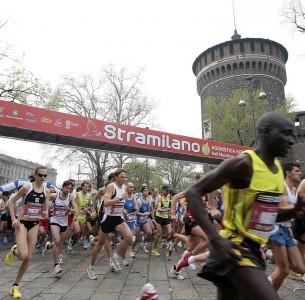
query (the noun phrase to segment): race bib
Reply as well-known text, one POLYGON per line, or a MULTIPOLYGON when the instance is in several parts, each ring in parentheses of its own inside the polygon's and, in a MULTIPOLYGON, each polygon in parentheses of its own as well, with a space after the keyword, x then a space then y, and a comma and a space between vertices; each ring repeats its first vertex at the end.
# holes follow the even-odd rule
POLYGON ((55 207, 54 215, 58 217, 62 217, 66 216, 67 211, 65 207, 55 207))
POLYGON ((82 215, 86 215, 86 211, 84 207, 81 207, 79 211, 79 214, 82 215))
POLYGON ((24 204, 22 208, 22 213, 20 214, 24 217, 31 219, 39 219, 40 215, 41 216, 42 207, 41 203, 40 205, 30 204, 24 204))
POLYGON ((111 215, 117 216, 121 216, 123 214, 124 204, 122 201, 121 203, 117 203, 112 206, 111 209, 111 215))
POLYGON ((275 227, 274 225, 277 217, 280 199, 280 195, 276 194, 266 193, 259 193, 251 208, 251 213, 250 222, 248 228, 248 232, 253 233, 257 235, 265 237, 269 237, 274 231, 275 227))
POLYGON ((147 216, 138 216, 138 220, 141 221, 143 221, 147 219, 149 217, 147 216))
POLYGON ((135 221, 136 219, 136 214, 134 213, 127 213, 126 218, 127 221, 135 221))

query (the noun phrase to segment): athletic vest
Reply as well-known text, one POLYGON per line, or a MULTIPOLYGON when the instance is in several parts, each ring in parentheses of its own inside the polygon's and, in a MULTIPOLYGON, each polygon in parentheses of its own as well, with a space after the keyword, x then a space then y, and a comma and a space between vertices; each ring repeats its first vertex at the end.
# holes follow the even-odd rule
MULTIPOLYGON (((287 196, 288 204, 291 205, 295 205, 297 201, 296 188, 294 188, 291 190, 286 183, 286 182, 284 183, 287 196)), ((286 221, 279 223, 281 226, 290 227, 293 225, 289 219, 288 221, 286 221)))
POLYGON ((91 200, 90 194, 89 192, 85 193, 85 196, 82 191, 79 191, 78 193, 80 204, 79 210, 79 214, 83 215, 86 214, 85 210, 83 209, 88 208, 89 208, 90 202, 90 198, 91 200))
POLYGON ((243 153, 249 156, 252 162, 252 176, 249 187, 244 189, 234 189, 228 183, 224 187, 224 211, 223 224, 225 229, 220 231, 220 235, 230 239, 236 243, 241 243, 246 237, 260 244, 266 244, 270 235, 276 230, 275 225, 275 221, 277 216, 280 198, 284 191, 284 178, 282 169, 280 164, 276 158, 274 162, 277 168, 277 173, 272 173, 258 155, 252 150, 248 150, 243 153))
POLYGON ((54 202, 54 209, 53 214, 50 218, 50 223, 55 223, 61 226, 67 226, 68 224, 68 211, 70 203, 70 193, 65 199, 61 199, 59 195, 61 193, 57 193, 56 198, 54 202))
MULTIPOLYGON (((171 206, 171 200, 169 198, 165 198, 161 197, 161 208, 170 208, 171 206)), ((166 219, 169 218, 168 212, 162 212, 158 211, 158 210, 157 208, 156 215, 157 217, 166 218, 166 219)))
POLYGON ((43 205, 46 200, 45 191, 45 186, 43 190, 44 191, 37 193, 34 189, 33 183, 31 183, 31 186, 29 190, 26 195, 22 198, 22 204, 20 212, 20 217, 33 220, 37 220, 41 217, 41 213, 43 208, 43 205))
MULTIPOLYGON (((105 214, 109 216, 123 216, 124 203, 124 199, 122 200, 117 202, 111 206, 109 206, 105 207, 105 214)), ((111 199, 118 198, 124 194, 126 189, 126 187, 124 184, 120 187, 119 187, 114 183, 110 183, 113 185, 114 189, 114 193, 111 199)))
MULTIPOLYGON (((151 202, 151 201, 150 197, 147 198, 148 202, 143 202, 142 196, 141 198, 140 196, 140 201, 139 212, 142 213, 150 212, 151 202)), ((137 221, 139 222, 143 222, 147 220, 148 218, 148 216, 141 216, 137 215, 137 221)))
POLYGON ((136 201, 134 197, 130 199, 128 198, 124 199, 124 207, 127 213, 125 216, 125 221, 128 222, 134 222, 136 219, 136 201))

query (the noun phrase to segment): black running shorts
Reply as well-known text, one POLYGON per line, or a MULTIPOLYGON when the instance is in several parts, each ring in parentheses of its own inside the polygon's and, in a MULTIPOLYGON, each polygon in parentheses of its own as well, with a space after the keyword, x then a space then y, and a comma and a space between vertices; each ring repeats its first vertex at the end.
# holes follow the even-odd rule
POLYGON ((101 223, 100 226, 101 230, 105 233, 110 233, 115 231, 116 226, 117 226, 124 222, 123 218, 120 216, 104 216, 104 218, 101 223))

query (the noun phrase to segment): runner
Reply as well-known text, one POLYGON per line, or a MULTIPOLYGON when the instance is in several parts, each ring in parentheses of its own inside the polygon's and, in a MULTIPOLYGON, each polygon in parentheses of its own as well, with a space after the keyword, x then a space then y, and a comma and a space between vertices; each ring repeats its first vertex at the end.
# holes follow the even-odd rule
POLYGON ((260 245, 266 243, 273 232, 275 221, 281 222, 290 219, 295 216, 304 217, 304 200, 300 197, 294 209, 279 209, 280 196, 284 191, 284 179, 280 164, 274 157, 284 157, 293 143, 293 123, 284 116, 278 113, 273 112, 264 114, 257 123, 258 139, 257 149, 246 151, 238 157, 225 161, 217 168, 196 184, 189 188, 186 194, 189 207, 196 221, 208 235, 211 244, 210 255, 200 275, 202 277, 213 282, 218 288, 218 300, 226 299, 271 300, 279 299, 274 288, 269 283, 264 273, 265 264, 261 256, 260 245), (202 195, 216 190, 224 185, 224 228, 219 235, 205 213, 201 199, 202 195), (264 223, 260 222, 264 217, 264 223))
MULTIPOLYGON (((272 246, 273 258, 278 266, 275 270, 268 278, 269 280, 276 290, 278 290, 286 277, 288 276, 290 268, 297 273, 304 274, 305 270, 304 260, 301 255, 293 239, 291 232, 291 221, 287 221, 278 224, 279 228, 275 233, 271 235, 270 239, 272 246)), ((294 207, 297 199, 296 192, 296 187, 300 180, 302 174, 297 164, 288 163, 283 166, 283 169, 285 177, 285 196, 283 196, 280 203, 280 207, 294 207)))
POLYGON ((61 192, 50 194, 50 199, 52 202, 51 209, 52 207, 52 213, 50 219, 50 226, 52 235, 53 243, 54 274, 57 275, 63 271, 60 262, 60 255, 62 251, 63 243, 64 240, 67 239, 70 233, 68 229, 68 216, 69 208, 71 207, 72 197, 69 192, 73 189, 73 185, 71 181, 68 180, 63 182, 61 192))
POLYGON ((159 251, 162 235, 162 230, 166 228, 167 237, 167 241, 171 241, 170 240, 172 236, 172 229, 170 217, 169 215, 171 210, 171 203, 169 191, 169 187, 165 185, 161 187, 161 197, 159 200, 156 210, 155 219, 157 223, 157 237, 154 242, 154 247, 151 252, 152 255, 156 256, 160 256, 160 249, 159 251))
POLYGON ((120 234, 123 238, 118 246, 116 251, 113 255, 112 258, 117 270, 121 270, 121 262, 125 255, 129 245, 131 245, 132 241, 132 233, 130 229, 123 219, 124 201, 127 195, 126 192, 126 188, 124 184, 126 177, 126 171, 123 169, 117 169, 114 173, 115 180, 107 186, 106 191, 104 197, 104 202, 105 212, 101 224, 101 229, 99 235, 99 239, 97 244, 93 250, 91 254, 91 263, 88 268, 87 271, 89 279, 96 279, 95 269, 94 265, 97 257, 106 240, 111 240, 108 234, 115 231, 120 234))
MULTIPOLYGON (((76 197, 73 201, 76 212, 74 216, 73 227, 74 232, 72 236, 69 241, 67 249, 69 253, 73 251, 73 247, 84 232, 84 229, 86 225, 87 217, 90 211, 90 204, 91 196, 89 192, 90 186, 89 182, 83 181, 81 185, 81 190, 76 193, 76 197)), ((83 246, 86 250, 88 248, 89 240, 89 235, 87 231, 83 241, 83 246)))
POLYGON ((8 216, 7 201, 8 201, 9 193, 8 192, 4 192, 0 200, 0 233, 2 234, 2 238, 3 244, 7 244, 8 242, 8 231, 7 233, 8 225, 8 216))
POLYGON ((42 166, 36 168, 34 178, 35 176, 35 181, 33 183, 25 184, 13 197, 10 202, 10 212, 13 226, 15 230, 16 240, 16 245, 13 246, 5 258, 5 264, 9 266, 13 263, 15 257, 18 257, 22 262, 17 274, 14 284, 12 285, 11 292, 13 299, 17 299, 21 298, 21 293, 19 288, 19 284, 22 278, 29 266, 35 247, 37 240, 38 228, 38 224, 40 216, 47 217, 47 205, 49 198, 49 191, 45 189, 43 184, 45 179, 47 176, 47 168, 42 166), (16 218, 15 213, 15 202, 23 196, 22 204, 19 217, 16 218))
POLYGON ((148 249, 147 248, 147 242, 151 239, 152 233, 152 229, 150 225, 149 218, 150 213, 151 215, 151 199, 148 194, 148 188, 145 186, 141 188, 141 196, 137 199, 138 204, 137 206, 138 208, 136 224, 136 240, 133 246, 134 250, 137 243, 140 239, 140 235, 141 229, 144 233, 144 237, 143 250, 145 253, 149 253, 148 249))
POLYGON ((134 245, 134 244, 136 240, 136 228, 137 214, 139 206, 139 202, 137 201, 136 196, 134 192, 134 184, 130 182, 126 184, 128 185, 127 186, 126 193, 127 191, 127 196, 124 200, 124 217, 125 221, 129 227, 132 232, 133 236, 133 244, 130 251, 130 256, 135 259, 136 253, 134 245))

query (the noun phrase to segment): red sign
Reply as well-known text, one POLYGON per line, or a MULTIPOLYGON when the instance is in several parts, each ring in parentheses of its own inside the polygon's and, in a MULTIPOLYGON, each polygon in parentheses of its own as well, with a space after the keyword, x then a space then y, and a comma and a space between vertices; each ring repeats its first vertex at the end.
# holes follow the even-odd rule
POLYGON ((217 142, 213 140, 207 140, 183 136, 144 128, 122 125, 65 113, 4 101, 0 101, 0 125, 40 132, 81 139, 85 141, 93 141, 107 143, 115 145, 120 145, 142 149, 147 149, 175 154, 178 154, 210 158, 221 160, 235 157, 248 148, 242 146, 217 142))

